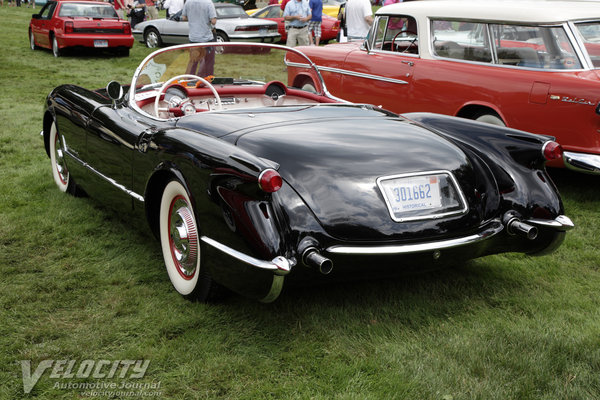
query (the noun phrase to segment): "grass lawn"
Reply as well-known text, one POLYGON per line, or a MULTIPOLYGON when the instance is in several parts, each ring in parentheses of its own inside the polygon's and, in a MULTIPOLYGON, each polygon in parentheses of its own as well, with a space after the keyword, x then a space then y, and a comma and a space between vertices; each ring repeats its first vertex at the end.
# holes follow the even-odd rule
MULTIPOLYGON (((144 378, 127 380, 156 385, 156 390, 146 389, 144 394, 162 398, 313 399, 600 399, 600 178, 561 171, 552 172, 565 202, 566 213, 577 224, 557 253, 537 259, 514 255, 488 257, 441 271, 399 280, 334 285, 286 291, 275 303, 266 305, 235 296, 215 305, 186 302, 172 288, 163 265, 158 243, 135 226, 90 199, 69 197, 56 190, 40 136, 43 101, 52 88, 64 82, 97 89, 114 79, 126 84, 138 63, 150 51, 137 42, 128 58, 93 55, 54 58, 50 51, 28 49, 27 30, 31 9, 3 6, 0 11, 2 29, 0 75, 2 89, 0 103, 0 399, 78 399, 89 395, 84 390, 63 388, 58 384, 99 382, 119 384, 123 378, 57 378, 49 368, 28 395, 24 392, 21 360, 30 360, 32 373, 43 360, 75 360, 78 367, 85 361, 150 360, 144 378)), ((99 398, 130 398, 97 390, 99 398)))

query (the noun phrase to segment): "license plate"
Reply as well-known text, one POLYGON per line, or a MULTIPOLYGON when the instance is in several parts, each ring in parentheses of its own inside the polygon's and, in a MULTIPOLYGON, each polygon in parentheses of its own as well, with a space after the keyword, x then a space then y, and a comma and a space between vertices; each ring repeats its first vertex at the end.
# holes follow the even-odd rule
POLYGON ((267 29, 259 29, 259 34, 262 35, 266 35, 267 33, 267 29))
POLYGON ((380 184, 391 211, 396 215, 400 215, 407 212, 434 209, 442 207, 442 201, 440 191, 440 181, 437 175, 426 176, 405 177, 386 180, 381 181, 380 184))
POLYGON ((94 40, 94 47, 108 47, 108 40, 94 40))

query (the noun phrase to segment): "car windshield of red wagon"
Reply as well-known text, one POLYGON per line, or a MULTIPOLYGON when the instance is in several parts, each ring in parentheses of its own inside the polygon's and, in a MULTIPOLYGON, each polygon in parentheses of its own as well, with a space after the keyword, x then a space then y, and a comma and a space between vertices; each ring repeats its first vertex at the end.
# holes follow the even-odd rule
POLYGON ((594 68, 600 68, 600 21, 593 21, 595 22, 576 23, 575 25, 583 40, 586 49, 593 64, 594 68))
POLYGON ((99 18, 119 18, 111 4, 103 4, 67 3, 63 4, 59 12, 59 17, 76 17, 99 18))

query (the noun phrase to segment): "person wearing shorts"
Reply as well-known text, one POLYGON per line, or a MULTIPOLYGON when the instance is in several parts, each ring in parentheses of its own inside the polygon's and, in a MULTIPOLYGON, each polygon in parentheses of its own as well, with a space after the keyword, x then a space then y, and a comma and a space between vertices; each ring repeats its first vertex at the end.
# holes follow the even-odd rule
POLYGON ((309 0, 309 4, 311 11, 311 19, 308 23, 308 28, 309 40, 311 45, 319 45, 321 35, 322 13, 323 5, 322 0, 309 0))

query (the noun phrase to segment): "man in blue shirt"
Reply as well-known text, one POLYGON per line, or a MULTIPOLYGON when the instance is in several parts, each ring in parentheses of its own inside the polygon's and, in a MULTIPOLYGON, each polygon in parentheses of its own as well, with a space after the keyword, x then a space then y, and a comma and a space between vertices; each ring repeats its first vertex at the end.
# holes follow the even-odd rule
POLYGON ((309 38, 311 44, 319 45, 321 35, 322 13, 323 5, 322 0, 309 0, 309 4, 311 11, 311 18, 308 24, 309 38))
POLYGON ((216 22, 216 12, 213 4, 211 0, 187 0, 184 5, 181 17, 182 21, 189 21, 189 41, 193 43, 200 42, 210 42, 214 40, 212 29, 216 22))
POLYGON ((309 21, 311 18, 311 13, 308 1, 304 0, 291 0, 286 4, 283 16, 289 27, 287 38, 286 45, 290 47, 294 47, 297 45, 309 45, 308 30, 307 26, 309 21))

